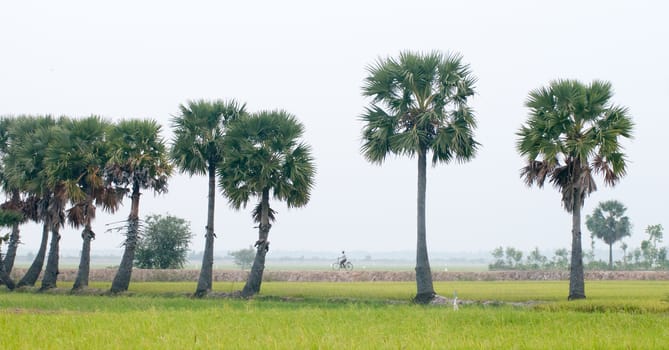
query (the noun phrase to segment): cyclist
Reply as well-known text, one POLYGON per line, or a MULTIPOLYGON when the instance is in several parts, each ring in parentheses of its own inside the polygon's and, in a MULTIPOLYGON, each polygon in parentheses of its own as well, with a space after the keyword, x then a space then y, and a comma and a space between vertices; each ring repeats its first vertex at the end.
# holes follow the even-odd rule
POLYGON ((343 269, 347 260, 347 258, 344 251, 341 251, 342 255, 339 257, 338 258, 341 269, 342 267, 343 269))

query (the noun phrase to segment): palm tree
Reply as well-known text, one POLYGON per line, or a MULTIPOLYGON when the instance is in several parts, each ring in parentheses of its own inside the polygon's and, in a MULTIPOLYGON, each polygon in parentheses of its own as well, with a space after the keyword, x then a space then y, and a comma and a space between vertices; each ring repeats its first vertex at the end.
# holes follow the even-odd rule
MULTIPOLYGON (((0 185, 9 198, 6 202, 0 205, 0 208, 3 210, 22 214, 22 203, 19 189, 14 186, 10 185, 9 180, 4 169, 4 164, 9 151, 10 147, 14 142, 11 130, 13 123, 17 118, 5 116, 0 118, 0 185)), ((16 254, 20 241, 20 231, 19 226, 26 218, 21 219, 23 220, 13 221, 7 247, 7 252, 4 259, 0 261, 7 274, 11 274, 15 260, 16 254)))
POLYGON ((78 228, 83 227, 82 238, 82 248, 77 276, 73 285, 73 290, 78 290, 87 287, 90 268, 90 253, 91 241, 95 238, 95 234, 92 230, 91 223, 95 216, 96 204, 101 205, 103 209, 109 212, 113 212, 118 208, 121 198, 117 193, 114 188, 104 183, 102 173, 107 160, 107 145, 106 138, 107 130, 111 127, 110 123, 97 116, 91 116, 86 118, 66 120, 61 125, 64 130, 54 141, 48 151, 46 161, 46 169, 48 176, 56 181, 61 181, 69 199, 73 205, 66 213, 67 220, 71 226, 78 228))
POLYGON ((241 293, 246 297, 259 293, 265 265, 265 257, 269 248, 268 235, 271 227, 270 220, 274 215, 269 203, 270 195, 275 199, 286 202, 289 208, 305 206, 309 200, 315 174, 315 169, 309 146, 299 141, 304 132, 304 127, 294 116, 284 111, 276 110, 256 113, 249 117, 243 117, 230 124, 224 142, 224 160, 218 171, 219 183, 234 209, 244 208, 252 197, 259 198, 260 208, 256 206, 254 217, 259 214, 259 237, 255 244, 256 254, 248 279, 241 293))
POLYGON ((54 159, 50 156, 57 147, 56 140, 67 136, 67 131, 62 127, 69 122, 69 118, 65 117, 60 117, 55 126, 45 129, 38 130, 34 135, 34 140, 40 140, 46 147, 43 160, 43 165, 39 176, 46 182, 41 186, 46 186, 46 188, 52 195, 46 208, 46 214, 49 218, 51 234, 51 238, 46 265, 40 289, 42 291, 56 287, 59 272, 60 240, 61 239, 60 230, 65 225, 65 206, 70 197, 71 193, 64 173, 51 171, 54 159))
POLYGON ((472 159, 479 145, 472 136, 476 123, 473 111, 467 104, 468 98, 474 95, 474 84, 476 80, 472 75, 469 66, 463 63, 460 54, 424 53, 402 52, 398 59, 392 58, 381 59, 367 68, 369 74, 363 87, 363 95, 373 98, 371 104, 360 117, 365 124, 362 131, 363 143, 361 150, 367 160, 381 165, 389 154, 416 157, 418 162, 417 209, 417 234, 416 271, 417 293, 414 300, 419 303, 427 303, 436 296, 433 285, 427 249, 425 208, 426 202, 426 162, 428 153, 432 152, 432 165, 454 161, 464 162, 472 159))
POLYGON ((53 135, 51 130, 56 124, 56 120, 49 116, 20 116, 12 123, 9 132, 11 141, 4 159, 5 173, 8 186, 25 194, 26 198, 22 200, 20 205, 25 216, 34 221, 43 223, 42 237, 39 249, 31 265, 25 274, 17 284, 17 287, 26 286, 34 286, 41 272, 46 255, 49 233, 52 227, 52 221, 48 211, 53 197, 53 189, 47 185, 46 173, 44 171, 44 158, 49 143, 53 135))
POLYGON ((126 193, 131 197, 131 208, 127 223, 127 230, 122 259, 111 286, 111 293, 127 291, 131 277, 135 251, 139 235, 139 202, 142 189, 149 189, 157 193, 163 193, 167 191, 167 181, 172 172, 172 167, 168 160, 166 145, 160 134, 161 127, 155 120, 122 120, 110 129, 109 140, 109 160, 104 171, 107 184, 112 183, 125 188, 131 187, 126 193))
MULTIPOLYGON (((3 242, 10 240, 10 234, 5 234, 4 236, 0 236, 0 282, 6 285, 8 289, 12 290, 15 288, 15 284, 10 275, 2 263, 2 246, 3 242)), ((21 213, 14 211, 8 211, 0 209, 0 227, 12 226, 20 222, 24 219, 23 215, 21 213)))
POLYGON ((547 178, 562 194, 562 203, 566 211, 572 214, 572 244, 569 295, 569 300, 585 298, 583 267, 583 256, 581 238, 581 210, 585 197, 596 190, 596 186, 593 174, 602 174, 605 184, 613 186, 626 174, 626 160, 622 151, 621 138, 631 138, 633 125, 627 108, 614 105, 609 102, 613 94, 611 84, 603 81, 594 81, 588 85, 575 80, 554 80, 548 86, 530 91, 526 104, 530 111, 528 120, 518 131, 517 151, 526 159, 527 164, 521 171, 521 176, 528 186, 536 185, 542 188, 547 178))
POLYGON ((190 101, 185 105, 180 105, 180 114, 172 119, 172 124, 174 131, 174 137, 170 154, 171 158, 176 166, 183 173, 187 173, 191 176, 196 175, 208 175, 208 194, 207 221, 205 237, 205 246, 201 268, 195 295, 200 297, 206 295, 212 288, 214 234, 214 215, 216 191, 216 170, 223 157, 222 142, 226 125, 231 121, 246 113, 244 104, 240 104, 234 100, 226 101, 219 100, 215 101, 197 100, 199 101, 190 101))
POLYGON ((586 227, 591 231, 592 235, 602 240, 609 245, 609 269, 613 269, 612 245, 623 238, 631 235, 631 223, 629 219, 625 214, 627 209, 621 202, 614 200, 609 201, 600 202, 592 215, 586 216, 586 227))
POLYGON ((35 156, 39 152, 42 159, 34 185, 37 186, 37 190, 29 191, 35 195, 40 195, 47 194, 49 199, 45 207, 45 212, 51 233, 51 237, 44 275, 43 274, 40 290, 46 290, 56 287, 59 263, 59 245, 61 237, 60 230, 65 222, 64 208, 68 198, 68 192, 64 182, 60 177, 49 172, 47 168, 49 164, 49 153, 54 145, 55 139, 61 137, 64 132, 61 125, 66 122, 67 118, 63 117, 58 120, 56 125, 46 128, 41 128, 35 131, 27 141, 29 145, 24 145, 20 150, 20 157, 25 160, 35 156))

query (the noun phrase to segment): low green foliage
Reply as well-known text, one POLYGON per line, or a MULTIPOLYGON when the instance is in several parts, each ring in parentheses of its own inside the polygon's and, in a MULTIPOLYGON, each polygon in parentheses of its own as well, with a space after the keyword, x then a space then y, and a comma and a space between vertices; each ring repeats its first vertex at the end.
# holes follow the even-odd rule
MULTIPOLYGON (((50 349, 73 348, 118 349, 179 349, 244 348, 282 349, 313 348, 333 349, 384 348, 434 349, 453 348, 512 348, 525 349, 548 348, 663 348, 669 341, 669 281, 589 281, 587 287, 588 299, 571 302, 563 301, 567 281, 544 282, 437 282, 434 288, 447 297, 456 290, 459 298, 477 303, 461 305, 457 312, 450 306, 419 306, 408 303, 416 286, 409 282, 324 283, 270 282, 263 284, 263 294, 252 300, 217 298, 192 299, 186 295, 194 288, 195 282, 132 283, 128 294, 117 296, 104 295, 110 283, 93 283, 87 295, 69 295, 67 283, 59 284, 60 290, 44 293, 27 290, 15 292, 0 289, 0 349, 50 349)), ((214 293, 240 289, 241 283, 219 282, 214 284, 214 293)))
POLYGON ((179 269, 183 268, 187 261, 188 248, 193 235, 190 228, 190 223, 184 219, 167 214, 165 216, 156 214, 146 216, 145 223, 146 227, 144 233, 140 238, 136 249, 135 262, 136 267, 147 269, 179 269))
POLYGON ((255 257, 256 250, 249 246, 249 248, 242 249, 235 251, 229 252, 228 255, 232 257, 235 265, 239 266, 242 270, 250 267, 252 264, 255 257))

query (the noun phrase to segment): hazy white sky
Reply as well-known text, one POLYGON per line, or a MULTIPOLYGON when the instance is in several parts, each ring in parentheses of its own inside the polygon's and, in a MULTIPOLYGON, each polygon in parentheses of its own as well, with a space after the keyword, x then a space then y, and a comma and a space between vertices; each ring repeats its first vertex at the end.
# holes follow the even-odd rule
MULTIPOLYGON (((369 165, 360 154, 360 114, 368 102, 360 94, 366 66, 378 58, 397 55, 401 50, 436 50, 460 52, 478 78, 477 95, 472 102, 480 124, 475 136, 483 146, 473 162, 428 168, 428 244, 430 251, 485 251, 501 245, 529 250, 536 246, 552 249, 570 246, 570 217, 561 207, 559 192, 551 188, 526 188, 518 175, 523 162, 515 150, 515 132, 528 116, 523 104, 528 92, 557 78, 600 79, 611 81, 615 90, 614 102, 629 107, 636 124, 635 139, 627 145, 630 173, 614 190, 604 187, 587 199, 583 214, 590 214, 599 201, 617 199, 626 204, 635 230, 628 242, 631 248, 640 245, 646 225, 662 223, 668 229, 666 201, 669 197, 663 141, 669 124, 664 105, 669 95, 669 25, 666 20, 669 5, 661 1, 394 1, 132 1, 5 1, 0 4, 0 115, 47 114, 77 117, 96 114, 115 120, 123 118, 153 118, 163 124, 165 139, 171 139, 170 119, 188 99, 237 98, 252 110, 282 108, 296 115, 306 126, 306 140, 313 148, 319 173, 309 206, 290 210, 277 203, 278 219, 269 235, 274 250, 373 251, 413 250, 415 246, 416 160, 393 158, 381 166, 369 165)), ((196 236, 192 250, 202 250, 206 212, 206 179, 177 175, 171 179, 169 194, 157 197, 147 192, 140 202, 140 215, 168 212, 189 220, 196 236)), ((248 246, 258 237, 247 210, 234 212, 219 194, 216 211, 217 255, 248 246)), ((128 203, 116 216, 100 215, 94 225, 97 236, 92 253, 120 249, 122 235, 105 232, 105 224, 125 219, 130 208, 128 203)), ((40 230, 31 224, 22 229, 24 245, 18 254, 37 250, 40 230)), ((63 231, 62 250, 80 250, 80 234, 69 227, 63 231)))

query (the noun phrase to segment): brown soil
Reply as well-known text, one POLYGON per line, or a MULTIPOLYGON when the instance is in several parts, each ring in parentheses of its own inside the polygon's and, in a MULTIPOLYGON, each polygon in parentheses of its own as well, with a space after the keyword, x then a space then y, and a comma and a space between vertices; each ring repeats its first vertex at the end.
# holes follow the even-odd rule
MULTIPOLYGON (((353 271, 349 272, 329 271, 265 271, 263 281, 315 282, 401 281, 415 281, 415 273, 408 271, 397 272, 381 271, 353 271)), ((541 281, 556 280, 567 280, 569 276, 568 271, 488 271, 484 272, 433 272, 433 280, 438 281, 488 281, 521 280, 541 281)), ((669 280, 669 271, 585 271, 585 280, 669 280)), ((197 281, 199 274, 199 270, 157 270, 133 269, 132 281, 197 281)), ((213 281, 245 281, 248 273, 247 271, 230 270, 214 270, 213 281)), ((116 273, 116 269, 93 269, 90 273, 90 281, 111 281, 116 273)), ((76 269, 60 269, 59 281, 73 281, 76 277, 76 269)), ((16 280, 25 273, 25 269, 15 269, 12 274, 16 280)))

